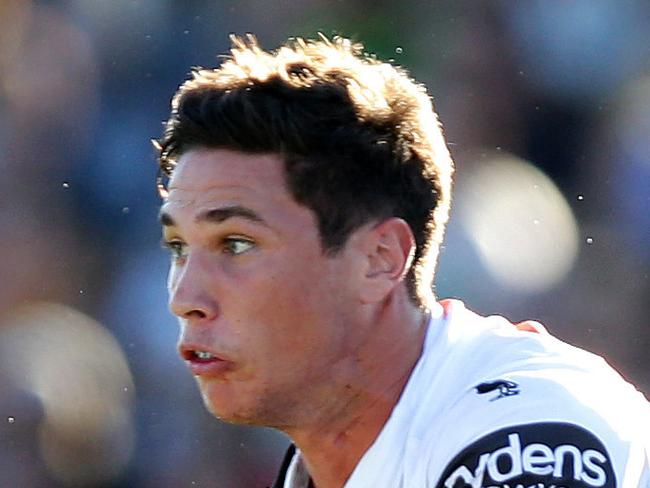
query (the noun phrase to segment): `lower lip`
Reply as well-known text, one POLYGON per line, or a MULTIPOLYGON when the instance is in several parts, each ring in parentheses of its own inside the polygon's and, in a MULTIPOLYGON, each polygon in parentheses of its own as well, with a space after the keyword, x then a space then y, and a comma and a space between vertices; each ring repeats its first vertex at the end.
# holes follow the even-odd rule
POLYGON ((220 376, 232 369, 233 365, 232 362, 219 359, 215 359, 211 360, 190 360, 186 361, 191 371, 194 376, 220 376))

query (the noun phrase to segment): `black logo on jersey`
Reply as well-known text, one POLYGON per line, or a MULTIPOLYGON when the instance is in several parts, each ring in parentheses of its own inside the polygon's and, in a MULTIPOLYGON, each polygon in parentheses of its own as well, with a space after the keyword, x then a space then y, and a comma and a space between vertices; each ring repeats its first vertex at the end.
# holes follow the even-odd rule
POLYGON ((517 383, 511 381, 498 379, 494 381, 482 383, 476 386, 477 393, 483 394, 498 390, 499 394, 491 399, 490 402, 505 397, 519 394, 520 391, 517 383))
POLYGON ((616 482, 610 458, 602 442, 590 432, 580 427, 565 423, 538 423, 510 427, 492 433, 480 439, 461 452, 445 469, 436 488, 616 488, 616 482))

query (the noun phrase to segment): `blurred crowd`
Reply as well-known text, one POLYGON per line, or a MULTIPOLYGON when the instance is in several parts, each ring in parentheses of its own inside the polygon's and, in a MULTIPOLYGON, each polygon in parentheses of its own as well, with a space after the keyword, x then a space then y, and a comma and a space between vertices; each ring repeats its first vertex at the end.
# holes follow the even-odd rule
POLYGON ((0 487, 267 487, 289 441, 274 431, 225 425, 207 415, 194 382, 175 353, 176 323, 166 308, 165 278, 168 258, 158 245, 156 166, 150 139, 159 137, 172 94, 193 66, 214 66, 229 47, 228 33, 254 32, 264 47, 275 47, 288 37, 342 34, 364 42, 366 50, 405 68, 428 87, 444 125, 457 168, 455 205, 435 284, 438 297, 458 296, 480 313, 541 320, 557 336, 602 355, 648 396, 650 389, 650 73, 650 4, 641 0, 533 0, 526 2, 315 0, 266 2, 262 0, 114 0, 1 0, 0 5, 0 331, 0 487))

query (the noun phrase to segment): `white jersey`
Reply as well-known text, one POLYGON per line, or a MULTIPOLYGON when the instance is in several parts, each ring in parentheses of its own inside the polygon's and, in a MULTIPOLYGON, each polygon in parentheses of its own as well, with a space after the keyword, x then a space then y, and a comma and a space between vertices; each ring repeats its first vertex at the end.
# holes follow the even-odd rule
MULTIPOLYGON (((502 317, 482 317, 467 310, 460 301, 441 301, 444 309, 434 314, 429 325, 422 354, 387 422, 374 442, 360 460, 343 488, 650 488, 650 404, 600 357, 569 345, 543 333, 538 334, 519 329, 534 329, 534 324, 517 328, 502 317)), ((308 488, 310 482, 298 451, 291 451, 275 486, 287 488, 308 488)))

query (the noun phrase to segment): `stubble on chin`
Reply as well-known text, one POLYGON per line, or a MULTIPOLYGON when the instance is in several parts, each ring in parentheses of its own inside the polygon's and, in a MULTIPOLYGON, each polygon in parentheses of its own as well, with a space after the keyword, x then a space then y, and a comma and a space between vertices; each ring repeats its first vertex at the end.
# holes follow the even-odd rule
POLYGON ((290 400, 287 396, 279 393, 275 394, 265 391, 258 394, 243 394, 239 395, 222 393, 218 394, 210 388, 209 382, 196 378, 206 408, 215 418, 227 423, 241 425, 266 427, 283 430, 294 424, 297 419, 295 413, 298 402, 294 399, 290 400))

